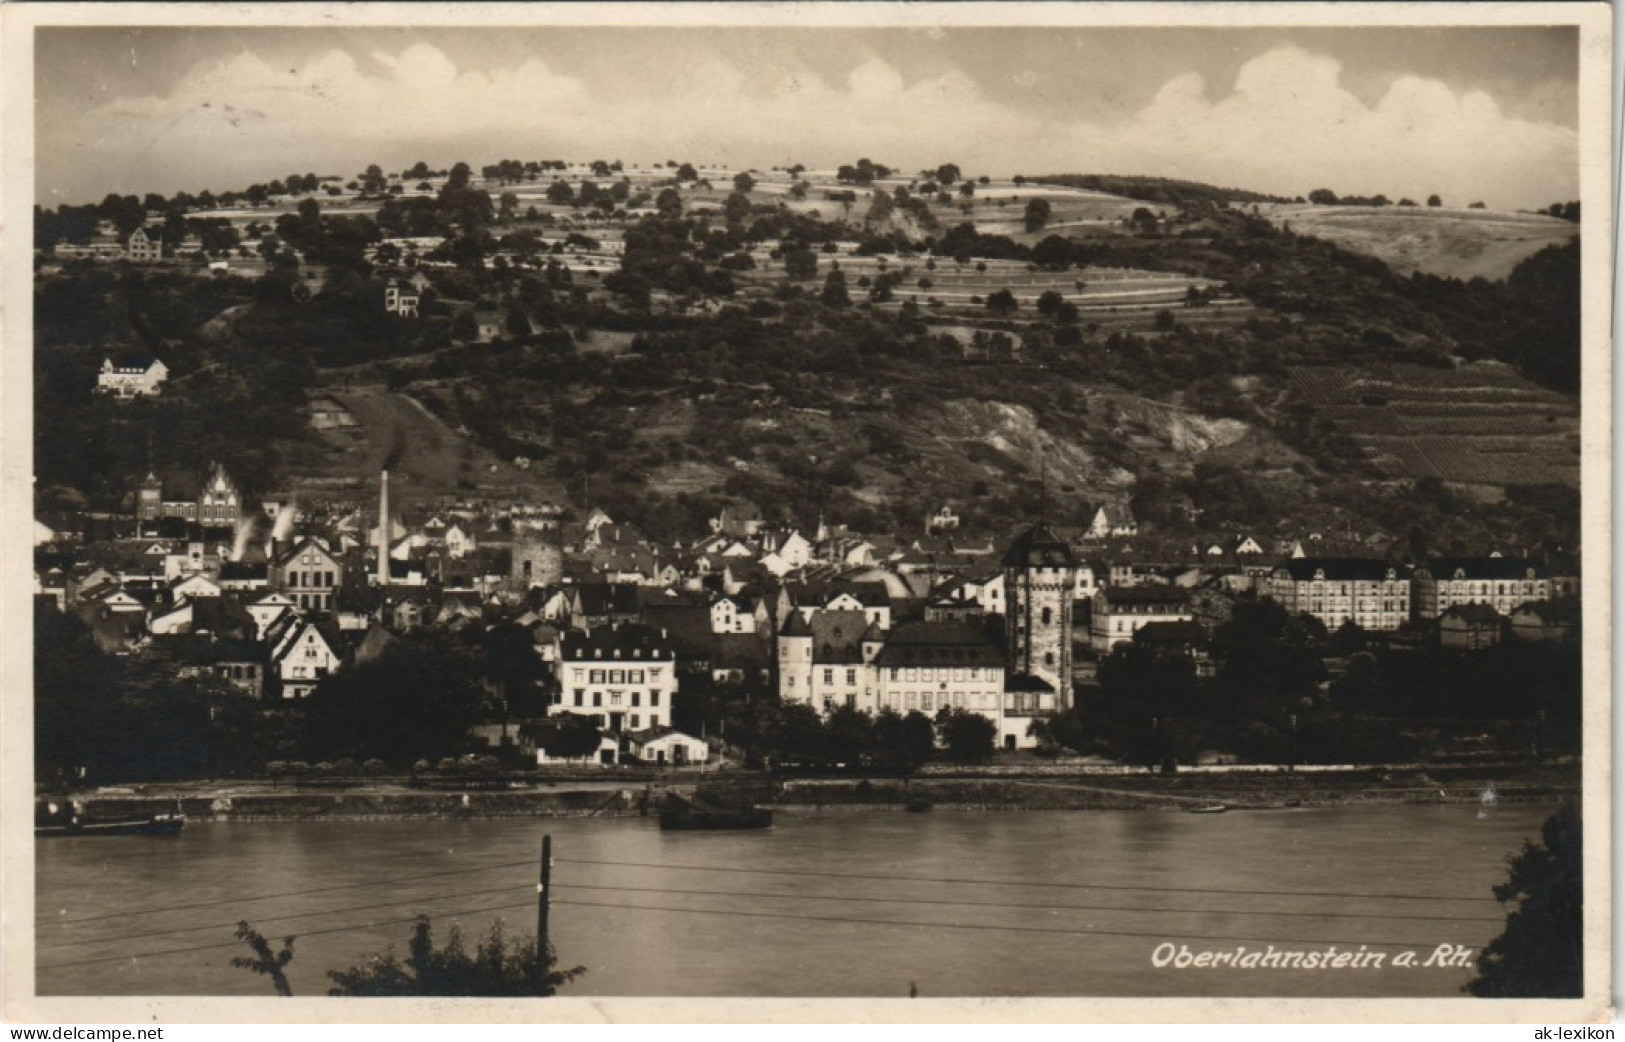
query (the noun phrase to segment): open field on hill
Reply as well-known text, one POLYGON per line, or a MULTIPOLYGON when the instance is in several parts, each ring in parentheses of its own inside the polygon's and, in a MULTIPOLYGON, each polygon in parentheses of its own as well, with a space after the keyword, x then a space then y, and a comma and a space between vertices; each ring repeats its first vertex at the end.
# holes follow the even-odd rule
POLYGON ((1356 440, 1375 464, 1395 477, 1431 477, 1454 483, 1498 486, 1561 483, 1576 485, 1579 479, 1579 417, 1573 402, 1530 383, 1505 364, 1481 362, 1446 370, 1399 364, 1387 367, 1294 367, 1291 372, 1294 392, 1325 418, 1356 440))
POLYGON ((1517 264, 1545 247, 1564 243, 1579 234, 1577 224, 1545 215, 1480 210, 1419 207, 1356 207, 1280 204, 1260 209, 1277 226, 1289 226, 1294 233, 1326 239, 1351 250, 1380 258, 1402 276, 1419 271, 1444 277, 1505 279, 1517 264))
POLYGON ((471 494, 557 494, 540 471, 523 471, 476 445, 468 436, 446 424, 415 399, 373 384, 324 388, 321 397, 340 403, 356 423, 318 432, 324 452, 313 453, 302 470, 301 486, 291 491, 371 495, 376 488, 379 469, 392 457, 391 490, 401 501, 438 496, 459 488, 471 494))

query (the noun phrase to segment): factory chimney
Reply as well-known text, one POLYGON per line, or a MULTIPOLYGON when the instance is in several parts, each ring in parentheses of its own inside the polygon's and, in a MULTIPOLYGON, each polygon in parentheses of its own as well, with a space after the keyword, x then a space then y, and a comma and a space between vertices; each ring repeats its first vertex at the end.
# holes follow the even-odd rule
POLYGON ((381 476, 379 519, 379 535, 377 581, 379 587, 387 586, 390 579, 389 551, 391 540, 391 529, 389 507, 389 473, 387 469, 382 469, 381 476))

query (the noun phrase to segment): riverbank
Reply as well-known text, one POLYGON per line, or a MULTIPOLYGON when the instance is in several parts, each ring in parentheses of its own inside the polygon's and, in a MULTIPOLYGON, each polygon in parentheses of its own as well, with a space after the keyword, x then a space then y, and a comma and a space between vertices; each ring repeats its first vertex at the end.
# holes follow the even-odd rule
POLYGON ((766 805, 792 814, 850 809, 903 810, 910 805, 967 810, 1193 810, 1220 804, 1233 811, 1330 806, 1547 802, 1579 794, 1580 773, 1577 764, 1520 768, 1444 767, 1297 772, 1276 768, 1206 773, 1069 774, 1052 770, 1024 775, 1008 772, 892 777, 779 779, 757 773, 669 774, 657 778, 539 781, 535 787, 493 791, 422 790, 391 783, 359 782, 353 787, 296 788, 249 782, 133 786, 79 794, 87 818, 96 819, 181 810, 192 821, 254 821, 633 817, 646 812, 651 792, 700 790, 721 803, 766 805))
POLYGON ((1229 810, 1262 810, 1333 806, 1549 802, 1579 794, 1579 768, 1572 766, 1493 771, 1483 768, 1296 773, 1274 770, 1194 776, 1149 774, 1121 775, 1108 778, 1043 776, 1037 777, 930 778, 849 780, 801 779, 764 786, 743 784, 741 780, 706 785, 704 792, 717 798, 754 802, 790 812, 845 809, 907 809, 910 804, 961 810, 1159 810, 1190 811, 1222 805, 1229 810))

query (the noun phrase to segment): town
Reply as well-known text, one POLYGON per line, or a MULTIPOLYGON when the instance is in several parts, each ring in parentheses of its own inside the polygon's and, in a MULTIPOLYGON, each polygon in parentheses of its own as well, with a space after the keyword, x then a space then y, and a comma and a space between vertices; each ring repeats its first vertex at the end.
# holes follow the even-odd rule
MULTIPOLYGON (((1580 579, 1571 521, 1576 413, 1570 401, 1493 359, 1424 365, 1396 342, 1392 362, 1244 366, 1235 378, 1203 377, 1166 407, 1122 389, 1177 376, 1146 351, 1219 350, 1278 337, 1259 309, 1278 289, 1188 271, 1193 244, 1211 252, 1229 230, 1271 235, 1260 205, 1294 214, 1323 205, 1177 183, 969 178, 951 163, 910 177, 866 159, 832 172, 537 162, 327 178, 299 174, 239 193, 130 197, 37 213, 42 416, 35 540, 40 781, 93 783, 145 777, 457 770, 459 765, 827 768, 1068 756, 1150 766, 1536 759, 1577 750, 1580 579), (937 370, 999 388, 1093 358, 1120 386, 1065 405, 1128 452, 1160 437, 1189 454, 1255 440, 1264 380, 1306 403, 1276 419, 1299 462, 1153 463, 1136 478, 1040 427, 1075 422, 1042 404, 1016 406, 1016 421, 977 419, 967 398, 941 402, 1020 459, 989 466, 986 443, 928 460, 884 426, 790 421, 835 415, 787 358, 772 375, 736 356, 781 317, 813 315, 839 332, 844 311, 867 315, 871 371, 909 335, 937 370), (538 381, 621 384, 580 404, 538 381), (671 434, 674 381, 687 381, 689 431, 671 434), (129 319, 76 304, 88 292, 128 301, 129 319), (863 471, 889 453, 902 476, 888 485, 863 471), (1428 507, 1447 531, 1420 531, 1411 511, 1428 507), (722 395, 747 416, 709 422, 722 395)), ((879 385, 835 406, 857 416, 904 409, 903 388, 879 385)), ((806 365, 862 369, 866 363, 832 331, 806 365)), ((1308 345, 1331 335, 1302 320, 1289 334, 1308 345)), ((1540 234, 1579 218, 1554 206, 1540 234)))

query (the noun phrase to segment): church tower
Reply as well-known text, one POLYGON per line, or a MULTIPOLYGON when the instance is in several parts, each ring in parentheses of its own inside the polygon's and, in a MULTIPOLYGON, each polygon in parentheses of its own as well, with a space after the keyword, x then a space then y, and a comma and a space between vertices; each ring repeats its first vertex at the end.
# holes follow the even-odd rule
POLYGON ((1007 665, 1011 675, 1024 675, 1047 682, 1056 693, 1056 706, 1064 710, 1072 706, 1072 604, 1078 562, 1069 544, 1055 536, 1046 525, 1039 522, 1015 538, 1003 560, 1006 600, 1007 665))

